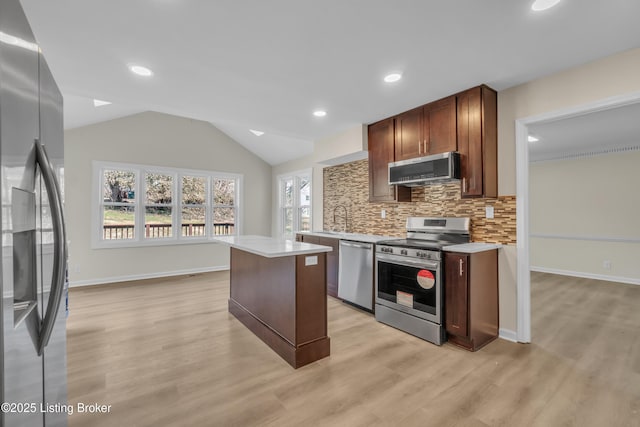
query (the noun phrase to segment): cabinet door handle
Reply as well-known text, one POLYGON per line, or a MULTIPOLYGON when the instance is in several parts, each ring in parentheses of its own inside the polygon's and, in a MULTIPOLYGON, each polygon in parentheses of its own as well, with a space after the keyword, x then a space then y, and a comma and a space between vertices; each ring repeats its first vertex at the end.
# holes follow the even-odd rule
POLYGON ((428 145, 428 141, 426 138, 424 141, 424 153, 427 154, 429 150, 427 149, 429 148, 428 145))
POLYGON ((464 270, 463 269, 463 261, 461 258, 459 261, 459 274, 461 278, 463 275, 464 270))
POLYGON ((418 144, 419 152, 418 154, 421 154, 422 153, 421 149, 422 151, 422 145, 420 140, 418 140, 418 144))
POLYGON ((466 191, 466 178, 463 177, 462 182, 462 192, 465 193, 466 191))

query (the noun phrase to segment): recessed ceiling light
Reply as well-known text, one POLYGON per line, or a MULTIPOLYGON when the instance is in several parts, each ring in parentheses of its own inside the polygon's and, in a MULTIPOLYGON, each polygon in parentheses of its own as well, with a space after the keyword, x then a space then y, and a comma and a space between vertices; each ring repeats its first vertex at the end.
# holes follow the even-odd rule
POLYGON ((384 77, 384 81, 388 83, 391 83, 399 81, 402 77, 402 75, 398 73, 393 73, 384 77))
POLYGON ((532 11, 542 11, 553 7, 558 4, 561 0, 535 0, 531 7, 532 11))
POLYGON ((96 99, 93 100, 94 107, 98 107, 102 106, 109 105, 112 103, 108 101, 105 101, 96 99))
POLYGON ((323 117, 327 115, 326 111, 322 110, 317 110, 313 112, 313 115, 317 117, 323 117))
POLYGON ((264 133, 265 132, 261 131, 250 129, 250 132, 257 136, 260 136, 264 134, 264 133))
POLYGON ((149 77, 153 75, 153 73, 149 68, 142 66, 136 65, 132 65, 130 66, 129 67, 130 71, 138 75, 146 77, 149 77))
POLYGON ((529 135, 528 138, 528 142, 535 142, 539 141, 539 139, 531 135, 529 135))

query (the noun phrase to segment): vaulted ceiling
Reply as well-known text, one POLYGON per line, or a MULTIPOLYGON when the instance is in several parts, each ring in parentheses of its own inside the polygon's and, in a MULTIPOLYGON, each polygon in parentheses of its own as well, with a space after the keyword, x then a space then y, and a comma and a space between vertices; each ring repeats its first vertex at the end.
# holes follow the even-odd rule
POLYGON ((532 0, 469 0, 447 1, 413 0, 332 0, 317 2, 302 0, 210 0, 22 0, 26 14, 65 98, 65 127, 71 128, 147 110, 152 110, 208 121, 273 165, 311 153, 313 142, 361 123, 369 123, 484 82, 499 90, 640 45, 640 2, 633 0, 562 0, 556 7, 543 12, 531 11, 532 0), (155 75, 148 79, 132 74, 127 67, 136 63, 152 69, 155 75), (384 75, 399 71, 404 77, 394 84, 383 83, 384 75), (113 104, 94 108, 92 99, 108 100, 113 104), (327 110, 323 118, 311 115, 315 109, 327 110), (264 131, 264 136, 254 136, 249 129, 264 131))

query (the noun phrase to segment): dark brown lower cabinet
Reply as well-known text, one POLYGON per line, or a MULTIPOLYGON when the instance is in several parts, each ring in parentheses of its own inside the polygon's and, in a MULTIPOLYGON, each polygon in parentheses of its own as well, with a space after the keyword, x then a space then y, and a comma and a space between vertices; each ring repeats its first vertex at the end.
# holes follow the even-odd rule
POLYGON ((327 294, 333 297, 338 297, 339 258, 339 239, 337 238, 316 236, 298 233, 296 236, 296 241, 301 241, 307 243, 315 244, 332 247, 332 251, 326 253, 326 267, 327 289, 327 294))
POLYGON ((497 338, 499 321, 498 314, 498 274, 497 249, 473 253, 467 253, 445 252, 445 325, 449 341, 474 352, 496 338, 497 338))

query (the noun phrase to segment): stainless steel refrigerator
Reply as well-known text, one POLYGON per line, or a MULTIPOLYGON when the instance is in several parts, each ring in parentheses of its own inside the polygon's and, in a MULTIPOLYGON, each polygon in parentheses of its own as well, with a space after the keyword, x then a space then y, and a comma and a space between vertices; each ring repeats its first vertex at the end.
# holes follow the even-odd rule
POLYGON ((0 123, 2 262, 2 304, 0 308, 0 401, 0 425, 4 427, 67 426, 66 360, 66 263, 67 255, 60 180, 63 175, 63 132, 62 97, 34 37, 20 4, 19 0, 0 0, 0 123))

